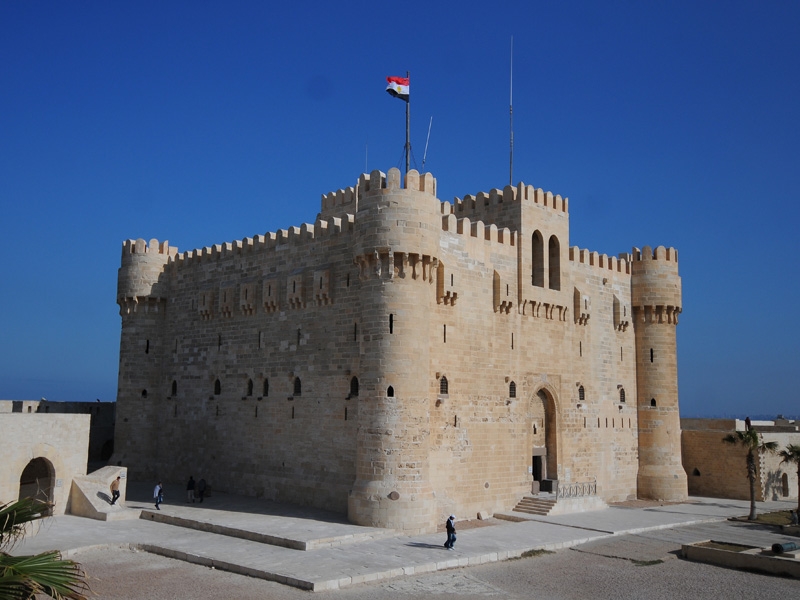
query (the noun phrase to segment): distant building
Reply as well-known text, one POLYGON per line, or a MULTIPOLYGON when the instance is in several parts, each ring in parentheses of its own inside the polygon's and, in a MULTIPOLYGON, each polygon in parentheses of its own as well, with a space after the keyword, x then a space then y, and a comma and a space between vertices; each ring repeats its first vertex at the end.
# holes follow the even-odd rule
POLYGON ((527 493, 553 489, 560 505, 582 508, 581 495, 612 501, 637 497, 684 501, 688 493, 681 462, 675 329, 681 308, 681 286, 675 249, 646 247, 612 257, 570 246, 568 200, 523 184, 442 203, 436 196, 436 180, 429 174, 393 170, 362 175, 356 186, 325 195, 315 223, 181 253, 166 242, 124 241, 117 296, 122 319, 115 463, 128 466, 132 477, 178 481, 198 473, 219 489, 346 512, 354 523, 408 530, 430 529, 451 513, 466 515, 512 509, 527 493))
MULTIPOLYGON (((727 434, 745 430, 745 421, 738 419, 686 419, 681 419, 683 465, 688 477, 688 494, 698 496, 750 500, 750 494, 746 466, 746 450, 740 446, 733 446, 722 441, 727 434)), ((796 463, 781 463, 781 458, 777 454, 760 453, 756 465, 757 472, 756 501, 797 499, 798 487, 796 463)), ((758 431, 766 442, 775 441, 780 451, 790 444, 800 445, 800 424, 796 421, 778 418, 770 421, 752 421, 751 426, 758 431)))

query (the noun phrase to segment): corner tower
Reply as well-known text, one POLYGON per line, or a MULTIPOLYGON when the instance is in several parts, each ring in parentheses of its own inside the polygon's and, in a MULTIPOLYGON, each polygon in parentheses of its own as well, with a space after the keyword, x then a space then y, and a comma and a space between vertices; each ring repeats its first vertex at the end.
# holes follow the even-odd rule
POLYGON ((676 329, 678 315, 681 311, 681 280, 678 274, 677 250, 660 246, 654 250, 646 246, 640 251, 634 247, 632 257, 631 286, 635 336, 639 449, 639 466, 637 484, 639 497, 671 501, 685 501, 688 495, 686 475, 681 460, 680 420, 678 399, 676 329))
POLYGON ((435 302, 435 277, 441 227, 440 202, 436 199, 435 180, 431 175, 409 171, 403 184, 399 170, 394 168, 385 175, 378 170, 361 177, 357 188, 358 210, 355 219, 354 261, 358 265, 361 290, 362 348, 360 361, 362 389, 359 394, 359 416, 356 458, 356 478, 348 498, 348 518, 358 524, 414 531, 430 530, 435 520, 435 502, 430 477, 430 351, 429 336, 431 305, 435 302))
POLYGON ((166 280, 166 267, 171 257, 177 253, 177 248, 170 248, 169 243, 151 239, 148 245, 143 239, 124 241, 122 249, 121 266, 118 272, 117 301, 122 319, 116 417, 116 444, 112 461, 139 466, 146 465, 150 471, 133 471, 132 476, 154 477, 154 458, 157 454, 155 430, 159 421, 152 416, 158 413, 153 410, 159 398, 163 399, 161 364, 164 354, 163 332, 169 286, 166 280))

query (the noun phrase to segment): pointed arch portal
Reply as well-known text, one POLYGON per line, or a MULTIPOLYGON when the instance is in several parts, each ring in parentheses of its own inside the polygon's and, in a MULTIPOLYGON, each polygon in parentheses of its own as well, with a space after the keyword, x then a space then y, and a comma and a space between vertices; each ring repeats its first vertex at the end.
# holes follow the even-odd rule
POLYGON ((531 428, 533 432, 532 464, 533 474, 533 491, 553 491, 555 487, 553 482, 558 479, 558 428, 557 409, 554 392, 547 387, 541 386, 531 399, 531 428))

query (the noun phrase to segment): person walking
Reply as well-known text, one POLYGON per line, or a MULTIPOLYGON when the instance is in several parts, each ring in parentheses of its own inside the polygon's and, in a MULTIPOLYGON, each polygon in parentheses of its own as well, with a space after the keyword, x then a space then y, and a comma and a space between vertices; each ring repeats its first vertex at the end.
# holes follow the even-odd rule
POLYGON ((121 477, 117 475, 117 478, 111 483, 110 488, 112 494, 112 498, 110 504, 114 506, 116 501, 120 496, 119 490, 121 477))
POLYGON ((186 486, 187 494, 187 502, 195 503, 195 497, 194 495, 196 484, 191 474, 186 486))
POLYGON ((160 480, 155 487, 153 492, 155 501, 155 507, 160 511, 160 505, 163 501, 163 488, 162 483, 160 480))
POLYGON ((447 540, 444 545, 444 547, 450 550, 453 550, 456 539, 455 516, 451 514, 446 522, 447 540))

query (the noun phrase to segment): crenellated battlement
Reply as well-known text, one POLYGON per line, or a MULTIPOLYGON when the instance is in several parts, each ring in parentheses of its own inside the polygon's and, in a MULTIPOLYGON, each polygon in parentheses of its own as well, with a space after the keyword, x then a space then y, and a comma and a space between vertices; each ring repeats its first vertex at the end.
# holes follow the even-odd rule
POLYGON ((676 249, 671 247, 667 248, 663 246, 659 246, 653 251, 650 246, 644 246, 641 250, 634 247, 631 254, 627 255, 628 261, 641 261, 658 260, 676 263, 678 262, 678 254, 676 249))
POLYGON ((154 238, 149 241, 149 245, 144 239, 139 238, 135 240, 129 239, 124 241, 122 247, 122 256, 123 262, 133 254, 140 255, 148 254, 152 255, 157 254, 172 256, 176 255, 178 251, 178 247, 170 247, 168 240, 161 242, 154 238))
POLYGON ((581 249, 577 246, 569 247, 569 261, 576 263, 591 266, 603 271, 609 271, 631 275, 631 267, 629 255, 620 255, 620 257, 610 257, 605 254, 600 254, 595 251, 590 251, 586 249, 581 249))
POLYGON ((362 198, 379 193, 383 190, 394 191, 404 189, 410 191, 421 192, 436 197, 436 180, 430 172, 421 174, 415 170, 409 170, 403 182, 400 170, 396 168, 391 168, 386 175, 379 170, 375 170, 368 174, 362 174, 359 178, 356 192, 357 198, 362 198))
POLYGON ((356 212, 358 192, 356 187, 348 187, 348 188, 330 192, 321 196, 321 209, 324 211, 334 210, 340 207, 353 207, 352 212, 356 212))
POLYGON ((506 185, 502 190, 495 188, 488 192, 480 192, 475 195, 466 195, 463 199, 455 197, 452 204, 446 201, 441 203, 442 214, 473 215, 489 215, 516 202, 525 202, 551 209, 561 213, 568 213, 568 199, 552 193, 520 182, 517 186, 506 185))
POLYGON ((500 244, 506 244, 512 246, 516 246, 517 232, 513 232, 508 228, 499 228, 494 224, 486 224, 482 221, 477 221, 473 222, 468 218, 459 219, 453 214, 442 215, 442 230, 468 237, 476 238, 500 244))
POLYGON ((198 261, 218 260, 231 255, 238 255, 271 250, 283 245, 303 245, 312 241, 322 239, 326 237, 352 233, 355 217, 351 214, 347 214, 342 217, 329 217, 325 219, 319 218, 314 224, 306 223, 301 225, 242 239, 175 254, 171 257, 171 261, 178 266, 185 266, 198 261))

